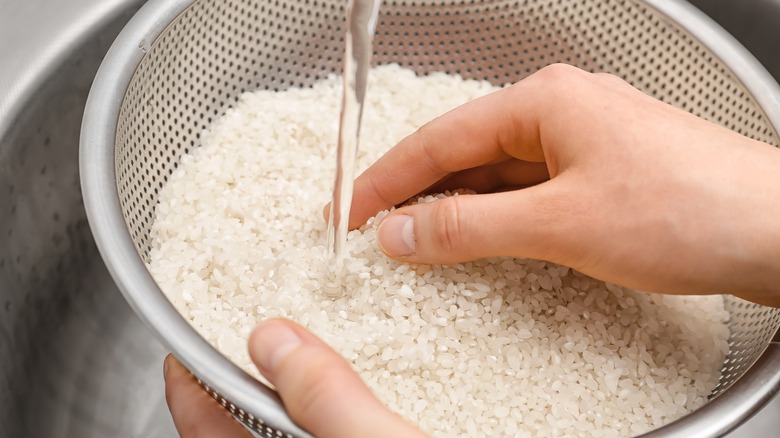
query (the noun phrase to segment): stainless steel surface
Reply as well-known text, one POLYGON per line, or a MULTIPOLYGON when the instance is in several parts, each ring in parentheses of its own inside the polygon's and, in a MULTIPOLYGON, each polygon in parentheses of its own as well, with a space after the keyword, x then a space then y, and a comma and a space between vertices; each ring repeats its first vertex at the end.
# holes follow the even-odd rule
POLYGON ((717 22, 727 31, 736 37, 767 69, 776 79, 780 77, 780 35, 777 31, 780 27, 780 0, 688 0, 694 5, 717 22))
MULTIPOLYGON (((117 283, 132 307, 163 343, 215 394, 231 394, 231 401, 219 400, 240 419, 260 432, 271 436, 275 430, 283 430, 301 436, 309 436, 291 421, 283 410, 276 394, 220 355, 183 320, 162 293, 154 293, 141 297, 131 294, 129 289, 160 292, 135 249, 134 237, 148 250, 147 236, 133 232, 133 238, 128 234, 118 197, 114 163, 115 158, 129 163, 137 160, 141 163, 164 163, 171 172, 177 164, 161 156, 127 155, 105 146, 114 143, 116 123, 119 117, 121 97, 135 72, 135 67, 152 51, 152 44, 163 31, 170 28, 169 24, 187 8, 190 2, 178 0, 165 0, 146 4, 122 32, 123 36, 112 46, 101 66, 90 94, 84 114, 80 155, 80 171, 87 209, 99 212, 90 219, 101 225, 91 228, 96 237, 103 233, 104 238, 95 238, 105 261, 109 257, 108 269, 117 283), (263 412, 262 420, 256 413, 263 412)), ((151 123, 167 121, 184 105, 197 114, 192 127, 166 124, 156 125, 145 131, 135 131, 141 138, 166 138, 173 133, 190 131, 193 143, 183 145, 186 149, 194 145, 195 138, 213 119, 214 114, 201 108, 204 102, 203 90, 183 83, 182 103, 170 104, 159 95, 149 94, 153 106, 141 117, 151 123)), ((156 188, 137 186, 144 195, 131 201, 134 217, 141 222, 148 221, 156 188)), ((203 20, 215 20, 210 26, 218 31, 227 30, 225 10, 220 10, 221 3, 215 2, 218 13, 212 16, 190 15, 190 19, 208 26, 203 20)), ((210 74, 220 83, 231 78, 221 74, 221 60, 200 73, 210 74)), ((205 66, 208 62, 201 52, 199 57, 171 67, 186 70, 190 61, 205 66)), ((190 38, 180 41, 182 53, 190 53, 190 38)), ((172 72, 175 78, 180 73, 172 72)))
MULTIPOLYGON (((125 296, 141 317, 238 418, 268 437, 280 430, 296 435, 303 434, 285 415, 274 394, 227 361, 197 335, 164 298, 144 266, 149 250, 148 234, 158 191, 177 164, 179 157, 198 145, 199 133, 244 91, 257 88, 277 89, 308 84, 340 68, 343 7, 330 2, 201 1, 163 0, 149 2, 119 37, 103 64, 88 101, 82 134, 81 173, 89 219, 101 253, 125 296)), ((778 144, 776 127, 780 126, 780 89, 764 69, 730 37, 685 2, 649 0, 654 9, 635 1, 539 2, 387 1, 383 6, 376 37, 375 60, 379 63, 398 62, 421 73, 442 70, 501 83, 517 80, 551 62, 564 60, 590 70, 615 72, 652 95, 749 136, 778 144)), ((745 374, 767 345, 778 325, 780 311, 729 299, 732 352, 724 365, 724 378, 712 396, 721 395, 706 407, 663 429, 663 433, 706 436, 726 433, 755 412, 777 391, 780 360, 773 348, 745 374)))
POLYGON ((735 385, 694 413, 680 419, 668 426, 663 427, 645 435, 647 437, 670 438, 685 438, 697 436, 708 437, 721 436, 735 428, 754 415, 775 396, 780 388, 780 375, 778 371, 780 363, 780 344, 772 342, 750 371, 743 376, 735 385), (754 391, 754 387, 765 389, 761 391, 754 391), (759 408, 747 409, 740 409, 748 406, 759 408))
POLYGON ((51 79, 51 70, 73 55, 73 50, 89 38, 98 37, 103 38, 103 44, 110 43, 111 37, 117 30, 102 36, 95 32, 127 10, 129 5, 140 5, 141 0, 71 0, 54 2, 43 0, 0 0, 0 53, 4 58, 0 74, 0 133, 6 132, 12 124, 15 115, 19 113, 43 82, 51 79))
MULTIPOLYGON (((0 59, 6 60, 0 69, 0 203, 0 331, 0 437, 176 437, 164 400, 160 368, 164 351, 133 314, 109 278, 85 224, 75 168, 81 114, 90 82, 106 49, 138 0, 0 0, 0 59)), ((719 0, 695 0, 695 4, 720 21, 778 77, 780 73, 780 0, 753 0, 738 2, 719 0)), ((780 429, 780 398, 776 398, 766 408, 728 437, 732 438, 777 436, 780 429)))
POLYGON ((175 435, 163 398, 161 362, 165 352, 128 307, 106 271, 94 245, 83 208, 78 175, 78 145, 81 117, 92 79, 109 45, 141 2, 108 0, 54 2, 42 0, 0 1, 0 55, 3 60, 0 76, 0 265, 0 437, 162 437, 175 435))
MULTIPOLYGON (((780 0, 747 0, 743 1, 723 0, 690 0, 691 3, 713 19, 741 43, 763 64, 776 80, 780 80, 780 35, 777 31, 780 27, 780 0)), ((728 435, 729 438, 747 438, 780 436, 780 397, 776 395, 762 410, 737 429, 728 435)))

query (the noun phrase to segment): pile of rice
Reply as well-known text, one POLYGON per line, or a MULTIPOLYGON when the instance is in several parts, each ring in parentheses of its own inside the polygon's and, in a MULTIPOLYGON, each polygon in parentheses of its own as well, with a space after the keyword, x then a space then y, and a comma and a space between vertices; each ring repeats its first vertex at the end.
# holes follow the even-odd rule
MULTIPOLYGON (((565 267, 539 261, 496 258, 449 266, 404 265, 385 258, 376 244, 376 225, 383 213, 349 236, 345 295, 334 300, 321 293, 326 225, 320 213, 331 193, 341 82, 334 77, 306 89, 247 94, 203 135, 202 146, 186 156, 161 193, 154 224, 150 269, 162 289, 191 324, 222 353, 254 375, 258 375, 247 354, 246 339, 257 322, 275 315, 293 319, 313 331, 341 353, 387 406, 436 436, 624 436, 636 434, 661 426, 704 404, 719 378, 729 335, 722 297, 678 297, 645 294, 592 279, 565 267)), ((372 70, 358 162, 364 168, 405 135, 446 110, 494 90, 489 84, 441 74, 419 77, 395 65, 372 70)))

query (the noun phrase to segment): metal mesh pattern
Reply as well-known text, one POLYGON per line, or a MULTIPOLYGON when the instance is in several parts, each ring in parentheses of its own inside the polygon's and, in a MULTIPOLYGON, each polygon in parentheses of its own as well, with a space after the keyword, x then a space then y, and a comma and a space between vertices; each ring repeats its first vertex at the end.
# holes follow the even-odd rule
MULTIPOLYGON (((486 80, 498 85, 514 82, 553 62, 567 62, 588 70, 613 72, 653 96, 746 135, 777 145, 779 138, 758 105, 725 65, 688 33, 637 0, 596 0, 575 2, 563 0, 524 0, 479 2, 472 0, 389 0, 383 3, 375 41, 375 64, 395 62, 421 73, 443 71, 486 80)), ((201 0, 181 14, 154 43, 139 66, 122 102, 116 141, 116 165, 117 185, 126 223, 140 256, 148 262, 149 232, 159 191, 177 166, 181 156, 197 146, 202 131, 244 92, 256 89, 280 90, 293 86, 306 86, 341 69, 344 3, 327 0, 201 0)), ((717 395, 740 377, 762 352, 780 322, 780 311, 729 298, 726 303, 731 313, 731 353, 724 364, 723 379, 713 395, 717 395)), ((280 436, 257 419, 215 393, 231 411, 263 436, 280 436)))
POLYGON ((732 296, 725 296, 725 308, 730 314, 729 326, 730 330, 729 346, 730 351, 721 369, 722 374, 719 383, 711 395, 716 396, 725 390, 741 377, 758 358, 772 339, 780 323, 780 313, 779 309, 760 306, 732 296))
POLYGON ((263 420, 244 410, 228 400, 200 379, 196 378, 198 382, 203 388, 210 395, 239 421, 251 430, 264 438, 293 438, 293 435, 283 432, 265 424, 263 420))
MULTIPOLYGON (((382 5, 374 58, 376 63, 396 62, 420 73, 443 71, 486 80, 498 85, 514 82, 553 62, 566 62, 593 71, 613 72, 651 95, 751 137, 777 145, 778 137, 751 96, 736 80, 726 66, 687 33, 638 2, 622 0, 579 2, 552 0, 505 1, 477 3, 472 0, 441 0, 417 1, 391 0, 382 5)), ((148 252, 148 235, 157 193, 184 153, 196 146, 202 131, 243 92, 260 88, 277 90, 310 84, 340 70, 344 13, 342 3, 328 0, 298 1, 203 0, 188 8, 153 45, 128 89, 119 120, 117 144, 117 173, 119 190, 132 236, 145 258, 148 252)))

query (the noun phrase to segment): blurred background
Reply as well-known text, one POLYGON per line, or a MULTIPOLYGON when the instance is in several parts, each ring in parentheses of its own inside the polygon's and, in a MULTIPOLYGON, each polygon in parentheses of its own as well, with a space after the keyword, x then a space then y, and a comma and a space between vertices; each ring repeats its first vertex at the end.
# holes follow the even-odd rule
MULTIPOLYGON (((161 369, 164 350, 140 323, 112 283, 95 248, 84 213, 78 179, 78 143, 82 112, 93 76, 115 36, 143 2, 135 0, 0 0, 0 437, 167 437, 176 435, 164 401, 161 369)), ((690 0, 696 6, 721 25, 757 57, 776 79, 780 78, 780 0, 690 0)), ((779 436, 780 431, 780 397, 729 437, 779 436)))

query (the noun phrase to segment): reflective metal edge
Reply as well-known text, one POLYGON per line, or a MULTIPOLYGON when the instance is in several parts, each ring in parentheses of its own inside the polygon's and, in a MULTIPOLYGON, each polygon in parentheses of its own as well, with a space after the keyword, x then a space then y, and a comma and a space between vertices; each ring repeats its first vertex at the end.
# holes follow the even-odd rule
MULTIPOLYGON (((644 438, 669 437, 707 437, 722 436, 735 429, 754 415, 780 391, 780 344, 770 343, 766 350, 745 374, 728 389, 705 406, 684 417, 640 436, 644 438)), ((730 34, 712 19, 694 6, 684 0, 644 0, 649 5, 690 33, 717 57, 725 63, 759 104, 777 133, 780 126, 780 87, 761 63, 730 34)))
MULTIPOLYGON (((136 312, 167 347, 175 351, 187 346, 192 355, 183 363, 198 376, 219 376, 218 381, 204 383, 255 415, 262 412, 268 426, 301 436, 309 436, 286 415, 276 416, 268 414, 279 411, 280 402, 276 394, 223 357, 182 318, 160 291, 139 257, 122 257, 137 254, 128 233, 115 234, 116 230, 126 230, 120 211, 115 183, 113 151, 101 146, 114 143, 118 107, 135 69, 152 43, 172 20, 188 7, 195 0, 158 0, 147 3, 131 21, 117 39, 100 68, 88 100, 82 130, 80 157, 80 170, 87 214, 100 251, 121 291, 136 312), (152 321, 142 316, 162 311, 167 315, 152 321), (113 239, 116 246, 106 247, 100 243, 113 239), (131 284, 134 292, 128 293, 131 284)), ((736 386, 696 412, 695 419, 691 415, 641 436, 645 437, 674 436, 719 436, 735 428, 750 417, 780 389, 780 350, 773 344, 736 386)), ((645 0, 647 4, 690 32, 718 57, 724 60, 758 102, 777 131, 780 122, 780 88, 761 64, 728 33, 696 8, 681 0, 645 0)))
POLYGON ((120 212, 120 203, 116 187, 114 149, 106 146, 115 142, 119 107, 135 70, 154 41, 176 17, 190 6, 195 0, 159 0, 148 2, 131 20, 115 41, 101 65, 88 97, 82 127, 79 162, 82 187, 87 216, 100 252, 120 290, 136 313, 166 347, 173 351, 187 351, 188 357, 179 357, 185 366, 221 395, 258 418, 266 425, 281 431, 303 437, 311 436, 294 423, 285 413, 278 395, 235 365, 219 353, 184 320, 160 290, 137 253, 120 212), (151 320, 147 315, 157 315, 151 320), (205 380, 204 376, 215 380, 205 380))
POLYGON ((641 438, 679 438, 702 437, 719 437, 724 436, 758 413, 762 407, 771 401, 780 388, 780 344, 772 342, 748 372, 739 379, 738 383, 696 411, 667 425, 642 435, 641 438))
POLYGON ((774 128, 776 133, 780 132, 780 86, 762 64, 726 30, 708 16, 691 4, 683 0, 643 0, 650 6, 687 31, 698 40, 718 58, 724 62, 756 100, 765 113, 774 128))

